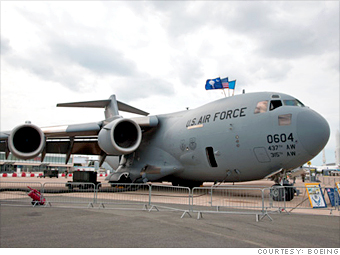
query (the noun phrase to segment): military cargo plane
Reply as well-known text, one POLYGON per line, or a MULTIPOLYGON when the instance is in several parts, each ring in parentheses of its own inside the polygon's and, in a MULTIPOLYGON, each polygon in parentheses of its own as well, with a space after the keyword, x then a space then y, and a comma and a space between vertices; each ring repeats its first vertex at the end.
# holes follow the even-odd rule
MULTIPOLYGON (((2 132, 0 136, 0 150, 5 151, 7 157, 10 153, 21 159, 31 159, 41 154, 42 161, 47 153, 62 153, 67 155, 66 163, 72 154, 99 155, 102 163, 108 157, 114 156, 117 162, 115 170, 107 179, 111 183, 134 183, 168 181, 175 185, 194 187, 206 182, 238 182, 256 180, 271 176, 276 181, 276 185, 283 185, 282 179, 288 171, 295 169, 316 156, 324 147, 328 141, 330 133, 329 125, 323 117, 290 95, 270 92, 260 92, 243 94, 225 98, 209 103, 197 108, 168 114, 153 115, 116 100, 115 94, 106 100, 57 104, 61 107, 86 107, 105 108, 105 120, 98 122, 40 128, 30 123, 21 124, 8 132, 2 132), (141 117, 125 118, 119 115, 119 110, 142 115, 141 117)), ((289 191, 287 200, 293 199, 289 191)))

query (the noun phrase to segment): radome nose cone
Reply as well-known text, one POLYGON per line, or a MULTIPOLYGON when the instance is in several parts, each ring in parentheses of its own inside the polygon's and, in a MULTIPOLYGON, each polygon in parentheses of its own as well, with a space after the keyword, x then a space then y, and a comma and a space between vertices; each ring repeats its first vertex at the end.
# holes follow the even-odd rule
POLYGON ((297 132, 299 141, 307 152, 312 156, 316 156, 324 147, 327 143, 330 135, 330 129, 328 123, 321 115, 311 110, 300 112, 297 118, 297 132))

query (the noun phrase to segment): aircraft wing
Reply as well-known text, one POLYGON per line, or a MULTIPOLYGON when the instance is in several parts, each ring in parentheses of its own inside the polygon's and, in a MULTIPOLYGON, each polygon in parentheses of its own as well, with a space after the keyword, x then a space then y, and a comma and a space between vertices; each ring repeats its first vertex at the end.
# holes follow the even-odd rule
MULTIPOLYGON (((40 129, 44 135, 45 145, 41 152, 43 153, 42 161, 45 154, 47 153, 68 154, 66 155, 74 154, 97 155, 103 154, 99 146, 98 147, 97 137, 102 125, 100 121, 97 123, 90 123, 70 125, 57 126, 45 127, 40 129)), ((8 139, 10 138, 12 131, 10 131, 0 132, 0 151, 5 152, 7 158, 10 151, 8 147, 9 143, 8 139)), ((27 127, 37 128, 36 126, 28 124, 24 124, 26 125, 20 126, 27 130, 27 127)), ((15 131, 19 129, 12 130, 15 131)))
POLYGON ((41 158, 42 162, 47 153, 66 154, 66 162, 68 161, 71 154, 100 155, 104 157, 107 155, 112 155, 116 156, 131 153, 139 147, 142 137, 142 133, 158 125, 158 118, 155 116, 147 116, 131 118, 124 118, 118 115, 118 108, 121 107, 125 110, 139 114, 145 115, 145 112, 119 102, 118 107, 114 96, 109 100, 95 101, 91 102, 77 103, 77 107, 98 107, 99 104, 105 107, 105 114, 108 118, 102 121, 89 123, 44 127, 40 128, 30 123, 28 123, 18 126, 11 131, 5 131, 0 133, 0 151, 5 152, 7 158, 10 152, 15 156, 22 159, 30 159, 36 157, 41 153, 41 158), (116 112, 110 111, 113 104, 116 112))

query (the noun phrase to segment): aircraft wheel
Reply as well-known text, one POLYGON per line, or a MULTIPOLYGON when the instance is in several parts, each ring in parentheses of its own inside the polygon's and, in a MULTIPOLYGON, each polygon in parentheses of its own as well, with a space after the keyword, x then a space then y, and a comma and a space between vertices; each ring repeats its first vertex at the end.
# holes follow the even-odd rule
POLYGON ((274 184, 271 189, 270 192, 271 196, 274 201, 284 201, 285 192, 281 185, 279 184, 274 184))
POLYGON ((280 184, 274 184, 271 189, 270 192, 271 195, 274 201, 290 201, 294 198, 294 194, 295 192, 294 187, 290 184, 288 184, 284 185, 284 189, 280 184))
POLYGON ((294 194, 295 192, 294 187, 290 184, 286 185, 284 185, 285 187, 285 197, 286 201, 290 201, 294 198, 294 194))
POLYGON ((126 177, 125 175, 122 175, 119 180, 118 183, 132 183, 132 179, 131 181, 130 177, 126 177))

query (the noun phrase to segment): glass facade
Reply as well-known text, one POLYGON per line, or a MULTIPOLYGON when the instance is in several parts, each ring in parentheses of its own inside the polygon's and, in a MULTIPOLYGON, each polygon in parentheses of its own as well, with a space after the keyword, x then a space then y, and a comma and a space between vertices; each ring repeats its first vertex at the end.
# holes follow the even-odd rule
POLYGON ((46 155, 42 163, 41 161, 41 156, 38 156, 33 159, 25 160, 19 159, 10 154, 6 160, 5 153, 1 152, 0 155, 0 172, 17 172, 18 168, 23 172, 41 172, 45 170, 57 170, 60 172, 65 172, 68 168, 73 167, 72 156, 66 165, 65 163, 66 157, 67 156, 58 154, 46 154, 46 155))

